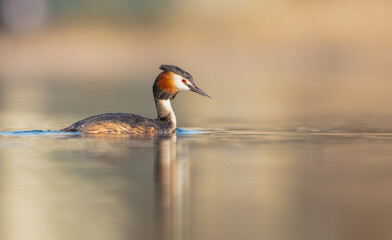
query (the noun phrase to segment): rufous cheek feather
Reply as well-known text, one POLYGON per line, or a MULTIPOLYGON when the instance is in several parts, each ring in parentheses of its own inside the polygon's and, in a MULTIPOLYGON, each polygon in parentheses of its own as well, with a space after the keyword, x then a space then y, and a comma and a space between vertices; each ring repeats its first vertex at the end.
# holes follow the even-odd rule
POLYGON ((157 77, 153 87, 154 97, 158 99, 173 99, 178 92, 179 92, 175 85, 175 84, 173 80, 173 73, 165 71, 165 72, 160 73, 157 77))
POLYGON ((156 80, 156 83, 157 87, 163 90, 169 91, 171 92, 175 90, 173 89, 177 89, 176 88, 175 84, 173 80, 173 73, 169 72, 163 72, 159 74, 156 80))

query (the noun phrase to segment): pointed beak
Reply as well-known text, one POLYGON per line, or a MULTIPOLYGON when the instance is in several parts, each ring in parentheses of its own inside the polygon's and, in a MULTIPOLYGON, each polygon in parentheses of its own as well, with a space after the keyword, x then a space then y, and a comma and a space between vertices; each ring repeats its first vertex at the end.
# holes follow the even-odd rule
POLYGON ((195 85, 189 85, 187 86, 191 89, 190 90, 203 96, 205 96, 209 98, 211 98, 208 94, 199 88, 195 85))

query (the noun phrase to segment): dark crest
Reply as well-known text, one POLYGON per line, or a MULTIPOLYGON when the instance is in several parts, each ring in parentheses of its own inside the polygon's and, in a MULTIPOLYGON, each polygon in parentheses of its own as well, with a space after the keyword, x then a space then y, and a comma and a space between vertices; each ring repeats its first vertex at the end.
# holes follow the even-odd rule
POLYGON ((167 65, 165 64, 160 66, 160 69, 164 71, 170 71, 187 79, 193 82, 193 78, 191 74, 178 67, 174 65, 167 65))

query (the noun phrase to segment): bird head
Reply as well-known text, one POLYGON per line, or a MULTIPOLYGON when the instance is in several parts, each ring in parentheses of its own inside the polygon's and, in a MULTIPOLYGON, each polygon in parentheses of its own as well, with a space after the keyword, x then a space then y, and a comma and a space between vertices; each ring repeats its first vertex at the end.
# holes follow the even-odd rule
POLYGON ((162 71, 157 77, 154 83, 153 88, 154 97, 158 99, 173 99, 179 91, 192 91, 201 95, 211 98, 209 95, 195 85, 192 75, 180 68, 176 66, 172 65, 161 65, 160 68, 162 71))

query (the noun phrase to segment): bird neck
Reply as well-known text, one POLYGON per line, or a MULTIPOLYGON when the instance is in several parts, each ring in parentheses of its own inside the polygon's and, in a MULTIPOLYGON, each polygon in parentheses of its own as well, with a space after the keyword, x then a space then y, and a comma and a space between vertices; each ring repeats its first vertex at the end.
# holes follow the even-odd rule
POLYGON ((155 102, 157 110, 157 120, 169 125, 169 131, 171 132, 175 130, 176 128, 176 117, 172 108, 171 104, 170 99, 156 99, 155 97, 155 102))

